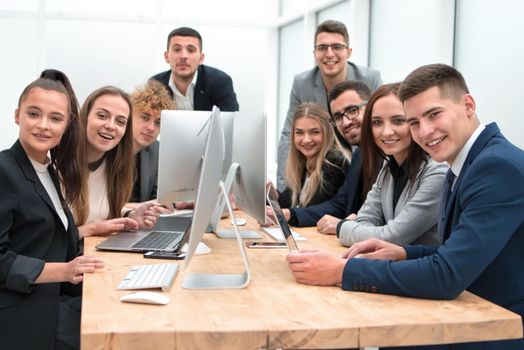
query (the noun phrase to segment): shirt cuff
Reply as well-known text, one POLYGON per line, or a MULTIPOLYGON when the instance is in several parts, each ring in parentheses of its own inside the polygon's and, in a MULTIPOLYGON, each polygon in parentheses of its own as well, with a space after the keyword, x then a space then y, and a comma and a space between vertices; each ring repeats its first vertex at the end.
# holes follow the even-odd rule
POLYGON ((46 261, 22 255, 17 255, 10 269, 5 286, 10 290, 27 294, 31 292, 33 283, 41 273, 46 261))
POLYGON ((348 220, 343 219, 345 220, 340 220, 337 225, 336 228, 336 232, 337 238, 339 238, 341 226, 348 220))
POLYGON ((294 226, 298 226, 298 219, 294 210, 290 208, 289 210, 290 214, 290 219, 288 221, 289 225, 294 226))

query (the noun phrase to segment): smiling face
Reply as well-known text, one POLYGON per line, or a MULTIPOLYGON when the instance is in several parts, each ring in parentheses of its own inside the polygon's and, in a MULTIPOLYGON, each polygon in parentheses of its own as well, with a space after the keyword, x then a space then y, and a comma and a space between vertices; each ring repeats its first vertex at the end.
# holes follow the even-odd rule
POLYGON ((30 158, 43 164, 46 160, 48 151, 58 145, 68 125, 69 119, 69 112, 68 108, 69 104, 67 96, 60 92, 47 90, 37 87, 35 87, 28 92, 26 96, 21 102, 19 107, 15 112, 15 122, 20 126, 19 135, 19 139, 25 151, 30 158))
POLYGON ((464 94, 456 101, 451 97, 442 96, 438 87, 433 87, 407 99, 404 103, 404 107, 410 127, 413 139, 437 162, 447 162, 451 165, 458 154, 475 130, 479 123, 475 113, 475 102, 472 96, 468 94, 464 94))
POLYGON ((371 128, 375 144, 388 156, 393 156, 400 166, 407 158, 409 146, 411 145, 412 139, 408 123, 403 110, 402 104, 398 97, 393 94, 389 94, 376 100, 373 106, 371 116, 371 128))
POLYGON ((315 157, 319 152, 322 146, 324 135, 320 122, 313 118, 304 116, 296 119, 294 127, 293 140, 294 144, 298 151, 304 155, 308 159, 315 157))
POLYGON ((323 76, 332 78, 337 77, 341 77, 345 78, 346 74, 347 61, 351 55, 352 49, 348 48, 343 36, 338 33, 321 32, 316 36, 315 48, 321 47, 325 45, 331 46, 325 50, 321 50, 315 49, 314 52, 315 60, 323 76), (334 49, 333 45, 341 45, 345 48, 339 49, 334 49))
MULTIPOLYGON (((353 118, 342 117, 342 124, 337 126, 337 129, 347 142, 352 145, 359 145, 361 138, 361 130, 364 108, 360 108, 358 114, 353 118)), ((330 102, 330 108, 333 116, 338 113, 342 114, 347 107, 351 105, 355 106, 361 104, 364 100, 353 90, 346 90, 335 99, 330 102)))
POLYGON ((95 100, 91 109, 88 114, 86 131, 88 146, 88 161, 91 162, 98 160, 108 151, 116 147, 124 135, 128 121, 130 110, 129 106, 125 99, 120 96, 106 94, 99 97, 95 100))
POLYGON ((189 36, 181 36, 175 35, 170 40, 168 48, 164 55, 165 60, 170 66, 175 79, 186 80, 191 80, 197 70, 199 65, 203 63, 204 59, 204 55, 200 49, 200 43, 198 38, 189 36))
POLYGON ((141 149, 150 145, 156 140, 160 132, 160 115, 159 111, 147 110, 149 111, 135 110, 133 112, 133 148, 136 154, 141 149))

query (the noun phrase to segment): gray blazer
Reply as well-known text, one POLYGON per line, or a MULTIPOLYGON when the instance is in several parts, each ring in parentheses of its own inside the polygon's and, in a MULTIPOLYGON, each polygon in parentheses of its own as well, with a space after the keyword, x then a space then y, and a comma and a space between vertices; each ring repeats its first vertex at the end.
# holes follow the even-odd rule
POLYGON ((371 238, 376 238, 401 245, 408 244, 418 244, 439 245, 440 241, 437 228, 437 217, 442 193, 443 185, 448 167, 447 163, 438 163, 429 158, 427 165, 423 166, 420 173, 414 183, 409 180, 400 196, 396 208, 393 212, 393 179, 386 162, 381 170, 375 183, 369 192, 365 201, 358 213, 356 221, 346 221, 340 227, 339 238, 342 245, 349 246, 354 243, 371 238))
MULTIPOLYGON (((282 130, 278 148, 277 160, 278 164, 277 175, 277 186, 280 191, 284 191, 287 186, 284 175, 289 151, 289 147, 292 118, 296 108, 300 104, 306 102, 315 102, 319 104, 329 111, 327 94, 319 68, 316 66, 312 69, 301 73, 295 76, 294 79, 290 96, 290 101, 286 119, 282 130)), ((379 71, 348 62, 347 76, 345 80, 356 80, 365 83, 373 91, 383 84, 382 83, 379 71)))
POLYGON ((139 202, 147 201, 152 199, 156 199, 157 195, 158 168, 159 158, 159 142, 155 141, 154 143, 144 148, 139 152, 140 162, 139 179, 140 177, 140 189, 139 202))

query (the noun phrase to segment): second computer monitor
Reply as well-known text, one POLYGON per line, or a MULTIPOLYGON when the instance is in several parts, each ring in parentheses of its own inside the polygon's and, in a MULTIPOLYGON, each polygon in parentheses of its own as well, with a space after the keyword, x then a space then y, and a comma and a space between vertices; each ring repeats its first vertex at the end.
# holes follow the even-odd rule
POLYGON ((233 136, 233 163, 238 163, 239 165, 233 184, 233 190, 236 206, 248 213, 253 218, 260 222, 265 222, 266 202, 265 186, 266 182, 266 116, 262 113, 255 113, 251 114, 240 114, 235 117, 235 124, 233 136))
MULTIPOLYGON (((181 201, 190 201, 195 199, 205 146, 209 127, 208 123, 212 112, 204 111, 163 110, 161 114, 161 122, 158 179, 158 201, 163 204, 181 201)), ((223 173, 225 173, 231 164, 234 112, 219 112, 224 136, 224 146, 223 173)))

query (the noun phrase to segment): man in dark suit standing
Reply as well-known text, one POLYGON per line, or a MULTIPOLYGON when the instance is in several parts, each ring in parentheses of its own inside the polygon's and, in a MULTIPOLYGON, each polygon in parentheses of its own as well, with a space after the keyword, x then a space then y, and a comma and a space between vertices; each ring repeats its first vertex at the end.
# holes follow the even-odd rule
MULTIPOLYGON (((439 229, 443 242, 442 246, 399 246, 374 239, 358 243, 350 247, 343 258, 320 251, 287 255, 290 266, 298 282, 317 285, 341 284, 344 290, 371 292, 432 299, 453 299, 466 290, 519 314, 524 316, 524 275, 521 270, 524 263, 524 188, 524 152, 505 139, 495 123, 483 126, 476 114, 476 105, 461 74, 453 68, 445 65, 435 64, 418 68, 408 76, 401 86, 400 94, 414 140, 437 161, 446 161, 450 165, 438 219, 439 229), (353 259, 359 253, 362 259, 353 259)), ((430 349, 524 349, 524 339, 514 340, 434 346, 430 349)))
POLYGON ((204 57, 202 50, 202 37, 196 30, 186 27, 181 27, 169 32, 167 43, 167 49, 164 55, 165 61, 170 65, 171 69, 156 75, 151 78, 160 82, 166 86, 175 100, 177 109, 190 110, 211 110, 214 104, 222 111, 238 111, 239 107, 234 90, 231 77, 222 71, 209 66, 203 65, 204 57))

